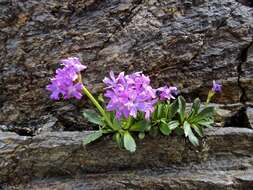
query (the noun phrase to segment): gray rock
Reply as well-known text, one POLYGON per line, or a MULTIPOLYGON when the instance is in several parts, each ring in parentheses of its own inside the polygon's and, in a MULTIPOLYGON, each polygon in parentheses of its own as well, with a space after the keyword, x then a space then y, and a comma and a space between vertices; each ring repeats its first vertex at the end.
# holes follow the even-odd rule
POLYGON ((0 125, 0 131, 5 132, 3 131, 8 131, 8 127, 5 125, 0 125))
POLYGON ((138 150, 133 154, 119 149, 112 140, 103 139, 86 146, 82 146, 82 141, 89 132, 56 132, 42 133, 34 137, 29 137, 19 136, 14 133, 6 132, 0 132, 0 182, 18 183, 31 180, 36 177, 63 176, 65 175, 76 176, 80 174, 108 172, 128 169, 132 170, 148 168, 159 168, 174 167, 180 169, 180 166, 190 166, 197 169, 206 168, 213 170, 216 168, 235 168, 240 169, 240 165, 244 168, 251 168, 250 159, 252 162, 253 140, 253 130, 244 128, 231 128, 217 128, 206 130, 206 137, 202 142, 202 146, 194 148, 181 137, 174 137, 146 138, 142 141, 138 141, 138 150), (240 159, 246 159, 241 162, 240 159))
POLYGON ((209 190, 215 189, 216 190, 222 190, 226 189, 233 190, 246 190, 251 189, 253 182, 252 176, 253 174, 253 170, 235 171, 218 171, 214 172, 206 170, 200 171, 187 171, 175 172, 170 170, 166 170, 162 173, 154 170, 146 170, 144 171, 134 171, 116 172, 104 174, 95 174, 83 176, 76 179, 67 179, 57 178, 42 180, 37 180, 27 185, 17 186, 10 186, 8 190, 23 190, 27 189, 36 190, 45 190, 43 189, 53 190, 57 189, 66 190, 72 189, 77 190, 107 190, 105 189, 114 190, 125 189, 138 190, 142 189, 153 190, 159 190, 163 189, 170 190, 180 190, 184 189, 191 190, 198 190, 202 189, 209 190))
POLYGON ((248 122, 251 128, 253 128, 253 108, 247 108, 246 112, 247 116, 248 122))

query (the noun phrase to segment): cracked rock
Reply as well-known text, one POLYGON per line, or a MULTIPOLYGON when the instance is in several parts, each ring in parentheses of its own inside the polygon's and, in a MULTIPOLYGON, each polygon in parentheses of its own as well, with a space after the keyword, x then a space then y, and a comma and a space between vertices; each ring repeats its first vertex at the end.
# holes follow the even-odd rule
POLYGON ((0 6, 0 93, 0 124, 26 127, 30 120, 35 128, 39 128, 44 116, 50 114, 58 120, 55 125, 66 130, 83 130, 89 127, 83 118, 79 117, 83 106, 87 106, 88 100, 84 97, 81 102, 74 101, 54 102, 49 99, 49 93, 45 89, 59 64, 57 60, 70 56, 77 56, 89 67, 83 75, 84 83, 94 93, 101 93, 103 89, 102 78, 112 70, 118 73, 122 71, 129 73, 135 71, 141 71, 151 76, 153 86, 176 85, 189 101, 198 96, 204 101, 213 79, 220 80, 223 84, 223 93, 217 96, 214 101, 218 103, 233 104, 242 101, 253 102, 252 92, 253 88, 251 50, 249 46, 252 42, 253 30, 253 10, 252 6, 246 6, 248 1, 221 0, 181 1, 176 0, 150 1, 139 0, 105 1, 97 0, 59 1, 55 0, 41 1, 27 0, 29 1, 1 1, 0 6), (64 107, 64 114, 60 113, 64 107))

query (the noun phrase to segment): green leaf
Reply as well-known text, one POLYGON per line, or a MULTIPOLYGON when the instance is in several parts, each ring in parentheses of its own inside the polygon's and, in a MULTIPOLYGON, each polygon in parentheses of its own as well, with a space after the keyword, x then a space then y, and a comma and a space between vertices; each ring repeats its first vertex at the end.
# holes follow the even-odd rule
POLYGON ((124 142, 123 144, 123 139, 120 133, 115 133, 113 138, 114 138, 119 148, 123 148, 124 142))
POLYGON ((113 122, 114 118, 116 118, 115 113, 111 111, 109 112, 110 111, 106 111, 105 113, 111 122, 112 120, 113 122))
POLYGON ((126 149, 127 150, 131 152, 135 152, 136 148, 136 144, 134 139, 128 131, 127 130, 124 134, 124 146, 126 149))
POLYGON ((101 118, 94 110, 88 109, 84 109, 83 112, 83 116, 90 122, 94 124, 96 124, 101 126, 105 125, 104 124, 101 118))
POLYGON ((163 104, 159 103, 161 104, 158 104, 157 109, 157 114, 156 118, 159 119, 160 119, 162 114, 163 108, 163 104))
POLYGON ((203 137, 203 130, 201 126, 198 126, 194 124, 192 124, 192 127, 197 134, 201 137, 203 137))
POLYGON ((213 126, 211 125, 215 122, 211 119, 206 119, 208 120, 202 120, 197 123, 199 125, 201 125, 209 128, 213 126))
POLYGON ((145 135, 145 133, 144 132, 140 132, 138 135, 139 139, 144 139, 145 135))
POLYGON ((113 122, 113 130, 118 131, 120 128, 120 124, 116 117, 114 117, 113 122))
POLYGON ((155 109, 151 116, 151 120, 154 121, 158 120, 157 119, 157 105, 155 105, 154 109, 155 109))
POLYGON ((131 131, 142 132, 147 131, 149 130, 151 126, 150 123, 144 120, 140 121, 139 121, 135 123, 131 126, 129 130, 131 131))
POLYGON ((161 122, 165 124, 167 124, 166 119, 167 118, 161 118, 160 121, 161 122))
MULTIPOLYGON (((138 112, 137 115, 136 119, 137 121, 144 120, 145 116, 145 113, 143 112, 138 112)), ((153 118, 154 112, 153 112, 151 117, 153 121, 153 118)))
POLYGON ((202 120, 207 120, 205 119, 211 118, 213 117, 214 109, 213 107, 207 107, 205 108, 196 115, 193 120, 194 123, 197 123, 202 120))
POLYGON ((178 106, 178 112, 180 117, 180 121, 183 122, 185 118, 185 113, 186 103, 185 99, 181 96, 179 96, 178 99, 178 104, 179 108, 178 106))
POLYGON ((184 123, 184 131, 185 137, 188 137, 190 141, 194 146, 198 146, 199 144, 199 142, 197 138, 193 133, 191 129, 191 125, 186 121, 184 123))
POLYGON ((200 106, 200 99, 198 98, 196 98, 193 103, 190 114, 189 115, 189 120, 190 120, 197 114, 198 114, 200 106))
POLYGON ((198 98, 196 98, 193 103, 192 108, 192 110, 196 113, 198 113, 200 106, 200 99, 198 98))
POLYGON ((163 104, 163 106, 161 116, 163 118, 167 118, 169 106, 167 104, 163 104))
POLYGON ((175 102, 174 100, 172 104, 170 104, 171 110, 171 117, 173 118, 177 112, 179 105, 177 100, 175 100, 175 102))
POLYGON ((166 117, 167 117, 168 121, 171 121, 175 116, 178 111, 178 101, 176 100, 174 101, 172 102, 174 103, 169 104, 166 117))
POLYGON ((186 121, 185 121, 183 126, 184 130, 185 137, 188 137, 191 132, 191 128, 190 124, 186 121))
POLYGON ((172 130, 176 129, 179 125, 179 122, 175 120, 173 121, 172 121, 168 123, 168 127, 172 130))
POLYGON ((105 134, 111 133, 114 132, 113 129, 109 128, 111 127, 106 126, 102 128, 101 129, 102 133, 105 134))
POLYGON ((160 125, 159 130, 160 128, 161 133, 167 136, 171 134, 171 130, 168 125, 169 124, 165 123, 161 122, 160 125))
POLYGON ((197 138, 192 132, 192 130, 189 134, 189 140, 194 146, 198 146, 199 144, 199 142, 197 138))
POLYGON ((184 123, 184 129, 185 137, 188 137, 190 142, 195 146, 199 145, 198 139, 196 137, 192 131, 191 128, 190 124, 186 121, 184 123))
POLYGON ((89 143, 94 141, 101 137, 103 135, 102 131, 99 130, 99 131, 90 132, 87 136, 86 135, 83 141, 83 145, 85 145, 89 144, 89 143))

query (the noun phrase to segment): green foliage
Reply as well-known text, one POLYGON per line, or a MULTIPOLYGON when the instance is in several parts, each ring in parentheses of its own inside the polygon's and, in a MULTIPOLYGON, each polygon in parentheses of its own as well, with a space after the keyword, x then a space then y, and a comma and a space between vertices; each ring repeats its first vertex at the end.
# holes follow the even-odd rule
POLYGON ((91 133, 87 135, 83 141, 83 145, 86 145, 96 140, 102 136, 103 135, 102 131, 98 130, 99 131, 95 131, 89 132, 91 133))
POLYGON ((162 121, 159 128, 162 134, 166 135, 166 136, 170 135, 172 131, 171 130, 169 127, 167 122, 162 120, 162 121))
POLYGON ((104 125, 104 123, 102 119, 94 110, 88 109, 84 109, 83 112, 83 116, 90 122, 94 124, 96 124, 102 126, 104 125))
POLYGON ((106 134, 112 134, 114 140, 118 146, 118 147, 122 149, 123 148, 129 151, 130 152, 134 152, 136 149, 136 144, 133 136, 132 133, 136 134, 137 132, 139 139, 143 139, 145 136, 145 132, 148 132, 151 128, 150 122, 146 120, 145 121, 143 116, 138 116, 137 120, 132 118, 126 119, 118 120, 113 112, 106 112, 106 116, 111 120, 112 126, 107 125, 104 118, 94 111, 89 109, 85 109, 84 111, 83 109, 83 115, 89 122, 100 126, 100 130, 93 132, 86 136, 83 142, 84 146, 85 145, 96 140, 106 134))
POLYGON ((123 138, 124 142, 124 146, 126 149, 127 150, 131 152, 135 152, 136 148, 136 144, 134 139, 131 134, 127 131, 125 131, 124 134, 123 138))
MULTIPOLYGON (((154 114, 153 112, 152 121, 152 126, 154 127, 158 127, 160 132, 162 133, 162 134, 167 136, 171 134, 172 130, 173 130, 177 127, 178 123, 177 121, 172 121, 172 120, 175 116, 178 110, 178 102, 177 100, 172 103, 166 102, 159 102, 156 107, 154 114)), ((154 130, 154 133, 158 132, 154 130)))
POLYGON ((186 110, 186 104, 185 99, 181 96, 179 96, 178 99, 178 113, 180 117, 180 122, 183 123, 186 117, 185 108, 186 110))
POLYGON ((190 110, 186 108, 186 103, 185 99, 181 95, 177 99, 171 102, 167 101, 159 102, 156 105, 155 110, 152 115, 150 121, 145 120, 143 114, 138 114, 137 118, 132 118, 117 120, 114 112, 107 112, 105 113, 107 117, 111 121, 112 125, 107 125, 105 119, 93 111, 88 109, 83 112, 84 117, 91 123, 96 124, 100 126, 100 130, 96 132, 93 132, 85 138, 84 143, 85 145, 101 137, 106 134, 110 134, 113 136, 113 140, 115 141, 119 148, 128 150, 130 152, 134 152, 136 149, 136 145, 135 138, 144 139, 147 133, 155 138, 159 133, 163 135, 168 136, 174 133, 177 135, 183 135, 195 146, 199 146, 199 141, 197 137, 203 137, 203 129, 206 127, 211 127, 213 123, 213 117, 214 109, 211 107, 201 107, 201 103, 199 99, 195 99, 190 110))
POLYGON ((159 128, 159 131, 164 135, 170 135, 174 130, 177 135, 183 135, 188 138, 191 143, 195 146, 199 145, 199 140, 196 136, 203 137, 203 128, 207 127, 211 127, 213 123, 213 117, 214 109, 211 107, 207 107, 201 108, 200 100, 197 97, 194 101, 191 108, 187 113, 186 108, 186 103, 185 99, 181 96, 180 96, 171 103, 169 102, 159 102, 156 107, 155 111, 152 118, 152 127, 159 128))

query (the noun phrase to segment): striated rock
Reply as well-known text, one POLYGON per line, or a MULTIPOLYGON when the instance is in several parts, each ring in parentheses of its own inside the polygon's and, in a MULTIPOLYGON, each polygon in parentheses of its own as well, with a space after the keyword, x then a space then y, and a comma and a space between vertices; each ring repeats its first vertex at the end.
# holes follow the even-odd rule
POLYGON ((222 95, 217 96, 215 101, 221 103, 252 102, 252 73, 251 48, 253 32, 253 9, 249 1, 239 0, 188 1, 168 0, 159 1, 133 0, 96 0, 60 1, 56 0, 42 1, 27 0, 29 1, 0 1, 0 92, 0 124, 19 126, 27 126, 30 120, 34 121, 33 126, 40 127, 43 122, 43 118, 49 114, 57 119, 56 125, 65 130, 84 129, 87 125, 80 115, 81 108, 87 105, 87 99, 84 98, 81 102, 52 102, 44 88, 58 66, 57 62, 61 58, 69 56, 79 56, 84 63, 88 65, 88 69, 83 75, 85 84, 94 92, 98 93, 102 91, 103 86, 101 82, 104 76, 111 70, 118 72, 123 70, 129 72, 142 70, 151 76, 154 86, 169 84, 176 85, 189 99, 198 96, 204 99, 213 79, 221 80, 224 86, 222 95))
POLYGON ((231 110, 222 109, 218 107, 219 108, 215 108, 215 113, 214 117, 215 125, 222 127, 224 127, 227 121, 233 116, 233 112, 229 111, 231 110))
POLYGON ((28 189, 35 190, 45 190, 43 189, 51 190, 67 190, 71 189, 78 190, 104 190, 108 189, 113 190, 130 189, 137 190, 141 189, 154 190, 180 190, 184 189, 191 190, 197 190, 201 189, 210 190, 214 189, 219 190, 229 189, 230 190, 246 190, 251 189, 253 182, 252 176, 253 174, 253 170, 239 171, 220 171, 212 172, 207 170, 199 171, 180 171, 180 174, 172 170, 166 170, 163 172, 151 170, 147 170, 143 171, 136 171, 118 172, 103 174, 96 174, 83 176, 77 179, 62 179, 56 178, 48 180, 36 181, 28 185, 16 186, 9 187, 8 190, 24 190, 28 189))
POLYGON ((250 127, 253 128, 253 108, 247 108, 246 113, 248 121, 250 127))
POLYGON ((34 137, 29 137, 19 136, 13 133, 7 132, 0 132, 0 182, 17 183, 28 181, 37 177, 68 176, 76 176, 89 173, 96 173, 128 170, 155 169, 170 167, 180 171, 180 167, 187 167, 198 170, 207 169, 212 171, 217 169, 224 170, 245 168, 252 169, 253 133, 253 129, 239 128, 227 128, 217 128, 206 130, 206 139, 203 139, 201 147, 194 148, 181 137, 171 137, 167 138, 163 137, 153 139, 149 138, 138 142, 138 149, 134 154, 121 150, 110 140, 104 139, 98 142, 93 143, 85 147, 82 146, 82 141, 89 132, 57 132, 43 133, 34 137))

